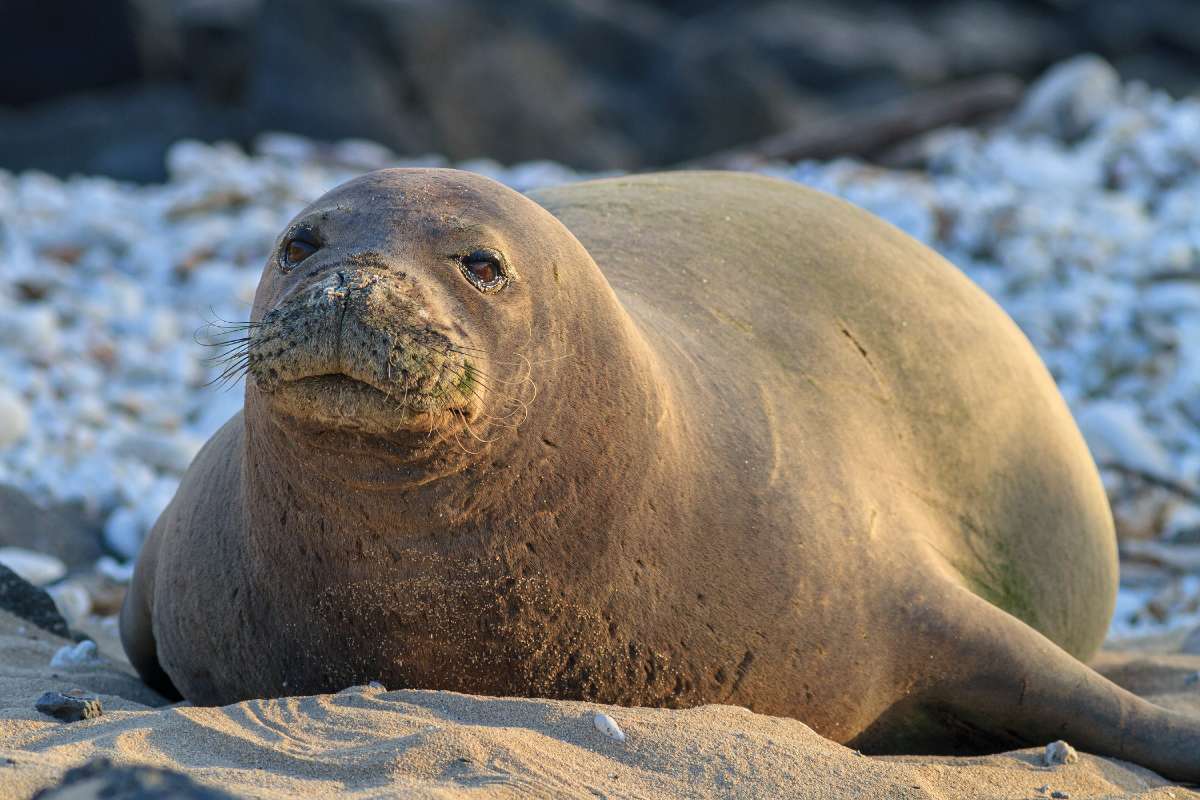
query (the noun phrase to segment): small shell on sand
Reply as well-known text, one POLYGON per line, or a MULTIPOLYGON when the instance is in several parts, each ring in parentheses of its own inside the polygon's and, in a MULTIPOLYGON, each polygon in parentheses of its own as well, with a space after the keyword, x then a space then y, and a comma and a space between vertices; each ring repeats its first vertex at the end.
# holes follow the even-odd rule
POLYGON ((593 718, 593 726, 600 732, 606 736, 620 742, 624 742, 626 737, 613 718, 604 713, 596 712, 593 718))
POLYGON ((1043 760, 1046 766, 1053 766, 1061 764, 1068 764, 1075 763, 1078 759, 1078 755, 1073 747, 1063 740, 1057 740, 1047 745, 1043 756, 1043 760))

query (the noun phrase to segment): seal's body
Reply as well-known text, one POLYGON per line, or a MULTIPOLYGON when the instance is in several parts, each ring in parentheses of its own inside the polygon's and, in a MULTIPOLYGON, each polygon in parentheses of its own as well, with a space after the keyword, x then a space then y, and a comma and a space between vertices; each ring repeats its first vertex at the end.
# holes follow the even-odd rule
POLYGON ((202 451, 146 543, 121 620, 129 658, 150 682, 200 703, 337 690, 353 683, 670 706, 725 702, 800 719, 830 738, 876 752, 958 751, 1066 738, 1088 749, 1137 761, 1176 777, 1200 778, 1200 725, 1127 694, 1080 663, 1100 646, 1114 605, 1117 565, 1110 511, 1093 464, 1068 411, 1030 345, 1003 312, 944 259, 887 224, 846 203, 787 182, 733 174, 682 173, 584 182, 523 197, 476 175, 442 170, 384 170, 337 188, 296 217, 262 276, 248 333, 246 407, 202 451))

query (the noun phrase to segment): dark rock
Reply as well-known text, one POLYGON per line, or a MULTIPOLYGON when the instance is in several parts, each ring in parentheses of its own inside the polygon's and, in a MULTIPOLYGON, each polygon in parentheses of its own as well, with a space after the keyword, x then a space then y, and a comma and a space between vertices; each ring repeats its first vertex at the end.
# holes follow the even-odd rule
POLYGON ((69 639, 71 635, 66 622, 48 593, 26 581, 6 566, 0 564, 0 608, 57 636, 69 639))
POLYGON ((200 785, 184 774, 166 769, 143 766, 114 766, 108 758, 98 758, 85 765, 69 770, 58 785, 41 790, 33 796, 33 800, 58 800, 95 798, 109 800, 235 800, 235 795, 200 785))
POLYGON ((1132 8, 1105 0, 935 0, 907 3, 896 0, 694 0, 529 0, 500 4, 483 0, 211 0, 169 3, 123 0, 100 4, 11 2, 4 19, 11 39, 0 52, 0 67, 22 79, 0 87, 0 168, 108 174, 122 179, 162 180, 166 146, 180 138, 249 142, 264 131, 283 130, 318 139, 367 138, 405 156, 438 153, 457 161, 484 155, 505 162, 547 158, 585 169, 638 168, 679 163, 791 131, 801 131, 952 82, 997 73, 1029 79, 1074 53, 1092 51, 1116 66, 1123 78, 1139 75, 1182 94, 1200 87, 1200 6, 1192 0, 1144 0, 1132 8))
MULTIPOLYGON (((79 505, 64 504, 48 508, 40 507, 21 491, 11 486, 0 484, 0 546, 19 547, 55 556, 70 568, 89 567, 102 555, 100 522, 88 515, 79 505)), ((8 132, 0 130, 0 142, 8 132)))
POLYGON ((169 12, 162 21, 163 27, 175 26, 173 43, 178 47, 178 53, 164 52, 162 61, 170 65, 172 55, 177 55, 182 76, 207 100, 219 103, 239 104, 254 58, 251 37, 256 15, 261 4, 258 0, 206 0, 201 2, 167 4, 169 12))
POLYGON ((82 690, 72 690, 65 692, 46 692, 37 699, 35 707, 40 713, 52 716, 64 722, 72 722, 99 717, 103 714, 101 703, 97 696, 88 694, 82 690))
POLYGON ((3 4, 4 28, 7 34, 0 50, 0 74, 8 78, 0 81, 0 105, 21 105, 84 90, 132 81, 141 76, 136 23, 132 0, 112 0, 102 3, 80 3, 73 0, 18 0, 3 4))
POLYGON ((949 3, 930 16, 927 29, 942 46, 947 67, 954 76, 961 76, 994 72, 1009 72, 1031 77, 1041 72, 1050 64, 1069 57, 1087 47, 1087 41, 1079 39, 1071 27, 1045 13, 1045 8, 1002 2, 949 3))
POLYGON ((184 137, 211 140, 243 138, 244 128, 240 111, 216 107, 200 99, 191 87, 173 84, 118 87, 59 99, 19 112, 0 108, 0 166, 15 170, 35 168, 62 175, 77 173, 108 175, 122 180, 165 181, 164 156, 169 145, 184 137))
POLYGON ((321 0, 267 0, 257 22, 253 47, 254 63, 245 103, 253 120, 272 120, 273 127, 319 138, 336 138, 350 131, 402 153, 440 152, 456 159, 487 155, 505 161, 544 157, 590 168, 627 164, 629 160, 619 140, 603 123, 602 92, 571 50, 537 29, 537 11, 550 3, 519 3, 512 11, 469 0, 444 0, 407 3, 399 14, 395 4, 378 0, 352 0, 335 6, 321 0))

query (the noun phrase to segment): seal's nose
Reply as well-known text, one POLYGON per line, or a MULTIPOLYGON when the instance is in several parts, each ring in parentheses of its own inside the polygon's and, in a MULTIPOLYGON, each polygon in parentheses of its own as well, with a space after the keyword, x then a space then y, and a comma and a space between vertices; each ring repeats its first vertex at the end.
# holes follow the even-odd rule
POLYGON ((350 274, 349 278, 344 270, 338 270, 312 288, 324 299, 331 302, 344 302, 352 293, 369 293, 380 280, 380 275, 359 272, 350 274))
POLYGON ((335 273, 336 283, 332 284, 328 281, 324 281, 323 294, 326 300, 333 301, 341 301, 345 299, 348 289, 346 285, 344 273, 340 271, 335 273))

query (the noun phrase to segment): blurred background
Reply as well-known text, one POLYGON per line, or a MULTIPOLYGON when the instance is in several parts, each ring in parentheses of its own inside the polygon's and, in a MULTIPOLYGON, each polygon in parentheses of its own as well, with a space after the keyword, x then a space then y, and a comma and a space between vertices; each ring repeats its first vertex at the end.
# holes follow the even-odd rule
POLYGON ((814 186, 856 202, 940 251, 1001 304, 1032 341, 1057 382, 1102 469, 1121 540, 1122 584, 1111 644, 1200 652, 1200 98, 1200 3, 1195 0, 975 0, 796 2, 686 0, 0 0, 0 562, 48 590, 73 628, 110 642, 129 571, 144 538, 202 443, 242 405, 241 383, 213 360, 214 320, 244 320, 264 261, 289 217, 325 190, 366 170, 395 165, 449 165, 483 172, 519 190, 610 172, 688 166, 749 168, 814 186))
POLYGON ((0 168, 100 174, 137 181, 163 180, 165 149, 180 138, 250 142, 263 131, 286 131, 324 140, 362 137, 404 154, 438 153, 454 161, 485 156, 506 164, 543 158, 584 170, 639 169, 689 162, 789 131, 819 128, 825 139, 798 142, 782 155, 823 157, 852 151, 876 157, 897 137, 847 142, 834 122, 860 123, 860 115, 940 87, 957 86, 961 94, 941 100, 952 121, 966 121, 1013 101, 1010 85, 961 83, 999 74, 1026 81, 1074 53, 1094 52, 1109 60, 1124 79, 1140 79, 1180 97, 1200 87, 1200 4, 1190 0, 919 0, 768 1, 666 0, 163 0, 6 0, 0 4, 5 33, 0 55, 0 168))

